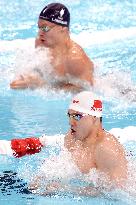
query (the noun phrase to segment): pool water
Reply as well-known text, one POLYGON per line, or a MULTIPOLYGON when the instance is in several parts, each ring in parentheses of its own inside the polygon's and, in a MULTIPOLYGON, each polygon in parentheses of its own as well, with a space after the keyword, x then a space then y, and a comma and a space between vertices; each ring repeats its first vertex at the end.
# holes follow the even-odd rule
MULTIPOLYGON (((136 128, 136 64, 136 54, 135 50, 136 46, 136 4, 134 0, 126 0, 122 1, 114 0, 94 0, 90 1, 77 0, 59 1, 66 4, 71 12, 71 37, 81 45, 96 65, 95 74, 97 80, 95 90, 102 96, 104 103, 103 123, 106 130, 112 130, 117 136, 121 136, 120 140, 128 150, 133 153, 132 162, 135 162, 136 148, 136 142, 135 138, 136 128)), ((41 9, 47 4, 53 1, 40 1, 17 0, 13 1, 1 0, 0 5, 1 10, 0 15, 0 116, 0 139, 6 139, 19 138, 31 136, 39 136, 44 133, 51 137, 55 135, 65 134, 69 128, 68 121, 66 116, 67 110, 71 97, 70 93, 66 95, 64 91, 56 92, 53 90, 43 89, 19 91, 9 89, 9 83, 13 78, 16 69, 20 71, 29 65, 32 66, 36 61, 34 57, 34 41, 37 31, 37 18, 41 9)), ((125 194, 109 195, 105 197, 99 197, 93 198, 74 196, 66 194, 62 196, 44 197, 30 193, 27 186, 32 174, 36 171, 47 154, 48 150, 43 149, 42 152, 33 156, 26 156, 21 159, 15 159, 11 157, 4 156, 0 156, 0 161, 1 165, 0 170, 0 204, 4 205, 23 204, 21 205, 62 204, 94 204, 115 205, 136 204, 135 197, 125 194)), ((136 183, 128 188, 136 190, 136 183)), ((135 167, 132 172, 136 172, 135 167)))

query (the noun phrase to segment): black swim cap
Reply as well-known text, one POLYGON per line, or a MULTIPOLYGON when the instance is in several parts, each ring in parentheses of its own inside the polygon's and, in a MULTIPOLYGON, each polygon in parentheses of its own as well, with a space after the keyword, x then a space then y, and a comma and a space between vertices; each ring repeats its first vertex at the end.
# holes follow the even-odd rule
POLYGON ((69 27, 70 19, 70 14, 68 10, 63 4, 57 3, 51 3, 44 7, 39 16, 40 19, 46 20, 53 23, 66 27, 69 27))

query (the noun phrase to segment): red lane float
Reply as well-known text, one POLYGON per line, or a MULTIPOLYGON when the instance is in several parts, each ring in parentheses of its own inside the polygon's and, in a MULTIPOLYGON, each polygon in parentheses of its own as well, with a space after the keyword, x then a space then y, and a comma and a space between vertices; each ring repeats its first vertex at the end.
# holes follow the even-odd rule
POLYGON ((18 139, 12 139, 11 142, 11 149, 13 150, 13 154, 15 157, 19 157, 18 158, 23 156, 27 154, 30 155, 37 153, 38 153, 42 150, 40 149, 44 146, 41 143, 39 138, 30 137, 32 138, 18 139))

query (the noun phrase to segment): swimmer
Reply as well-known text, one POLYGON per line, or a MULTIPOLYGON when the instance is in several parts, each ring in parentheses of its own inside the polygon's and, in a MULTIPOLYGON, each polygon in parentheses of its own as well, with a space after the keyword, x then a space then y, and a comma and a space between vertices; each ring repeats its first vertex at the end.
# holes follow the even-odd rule
MULTIPOLYGON (((52 78, 57 75, 59 81, 53 86, 56 88, 68 90, 72 91, 73 90, 80 91, 84 82, 90 85, 93 85, 93 73, 94 67, 92 62, 81 47, 70 38, 69 23, 70 25, 70 14, 68 10, 65 5, 58 3, 51 3, 43 8, 39 16, 38 23, 38 35, 35 40, 35 47, 38 48, 43 47, 48 48, 51 55, 51 64, 53 68, 52 78), (83 82, 79 86, 74 82, 79 80, 83 82)), ((46 86, 47 83, 43 76, 47 75, 38 69, 32 73, 25 74, 21 73, 19 78, 15 79, 10 84, 10 88, 14 89, 37 88, 38 87, 46 86)), ((45 71, 46 73, 46 68, 45 71)))
MULTIPOLYGON (((102 125, 102 101, 91 92, 87 91, 82 91, 75 96, 72 100, 69 107, 67 115, 69 119, 70 128, 68 132, 64 138, 64 146, 71 155, 73 162, 75 163, 82 174, 89 174, 90 170, 94 168, 100 172, 105 174, 109 183, 113 183, 116 187, 123 188, 127 179, 127 161, 124 148, 113 135, 109 133, 104 129, 102 125)), ((39 138, 15 139, 9 141, 5 141, 6 144, 4 145, 4 141, 0 141, 0 150, 4 147, 8 146, 9 148, 8 154, 12 154, 16 157, 20 157, 26 154, 32 154, 36 153, 40 151, 42 147, 48 145, 48 141, 46 136, 42 136, 39 138)), ((98 194, 97 189, 89 186, 88 187, 77 189, 73 189, 78 193, 84 195, 93 195, 98 194)), ((52 184, 48 186, 47 191, 56 191, 60 189, 60 185, 52 184)), ((3 152, 1 151, 1 154, 4 154, 4 149, 3 152)), ((35 186, 31 185, 30 187, 32 188, 35 186)), ((5 149, 5 154, 8 152, 5 149)), ((69 188, 67 186, 67 191, 69 188)))

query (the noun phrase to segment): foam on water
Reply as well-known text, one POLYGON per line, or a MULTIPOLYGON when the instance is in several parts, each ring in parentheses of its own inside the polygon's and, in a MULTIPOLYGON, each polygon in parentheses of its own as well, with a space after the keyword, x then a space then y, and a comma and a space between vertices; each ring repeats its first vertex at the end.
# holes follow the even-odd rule
POLYGON ((130 28, 113 29, 104 31, 100 31, 94 32, 93 33, 90 31, 83 31, 78 34, 79 35, 73 34, 72 33, 72 38, 82 46, 84 47, 88 47, 92 45, 98 45, 108 43, 110 43, 117 40, 122 40, 136 36, 136 27, 128 27, 130 28))
POLYGON ((0 41, 0 46, 1 44, 0 49, 0 51, 3 52, 8 51, 12 51, 16 52, 17 49, 21 49, 25 48, 29 49, 30 47, 30 49, 34 48, 34 44, 35 40, 34 38, 31 38, 23 40, 21 39, 17 39, 10 41, 0 41))
POLYGON ((110 130, 110 134, 111 133, 116 136, 119 141, 123 144, 130 141, 136 141, 136 127, 134 126, 130 126, 128 127, 123 128, 125 129, 117 128, 113 128, 110 130))
POLYGON ((114 98, 119 99, 124 101, 123 104, 124 107, 130 103, 136 103, 136 85, 133 81, 131 75, 132 74, 127 72, 129 71, 120 71, 116 69, 113 70, 115 71, 111 71, 104 74, 99 74, 99 70, 96 70, 95 73, 96 77, 95 78, 95 83, 94 88, 95 90, 100 92, 101 93, 107 98, 114 98), (122 77, 123 75, 123 79, 122 77))
POLYGON ((43 75, 47 74, 46 75, 47 80, 49 76, 52 71, 52 67, 50 63, 51 57, 47 48, 31 49, 31 53, 28 47, 27 49, 22 49, 17 51, 16 55, 15 66, 14 70, 15 74, 16 75, 25 74, 23 75, 28 74, 28 75, 34 71, 34 70, 39 69, 43 75))

